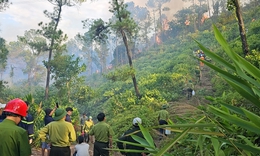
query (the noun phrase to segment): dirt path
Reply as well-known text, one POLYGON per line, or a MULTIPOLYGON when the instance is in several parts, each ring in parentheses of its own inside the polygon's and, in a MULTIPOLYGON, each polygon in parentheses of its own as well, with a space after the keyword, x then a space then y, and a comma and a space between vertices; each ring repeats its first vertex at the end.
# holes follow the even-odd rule
MULTIPOLYGON (((39 148, 35 149, 37 148, 33 148, 32 151, 32 156, 42 156, 41 149, 39 148)), ((90 156, 93 156, 93 144, 90 144, 89 152, 90 156)), ((71 156, 73 156, 74 150, 75 145, 71 145, 70 149, 71 147, 71 154, 72 152, 71 156)), ((112 156, 122 156, 120 153, 116 152, 112 154, 114 155, 112 156)), ((45 156, 47 156, 47 150, 45 153, 45 156)))

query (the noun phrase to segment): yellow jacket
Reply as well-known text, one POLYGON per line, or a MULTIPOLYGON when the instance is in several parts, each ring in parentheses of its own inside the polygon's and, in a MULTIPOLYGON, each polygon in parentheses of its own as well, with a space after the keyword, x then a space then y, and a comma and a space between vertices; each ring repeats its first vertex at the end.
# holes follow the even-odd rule
POLYGON ((93 125, 93 121, 88 120, 86 121, 85 122, 85 123, 83 127, 83 130, 86 132, 84 133, 88 133, 94 124, 93 125))

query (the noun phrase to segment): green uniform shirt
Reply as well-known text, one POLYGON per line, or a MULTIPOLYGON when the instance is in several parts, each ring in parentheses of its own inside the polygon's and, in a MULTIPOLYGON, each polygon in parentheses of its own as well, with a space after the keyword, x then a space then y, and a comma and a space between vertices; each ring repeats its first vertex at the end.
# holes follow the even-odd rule
POLYGON ((27 156, 31 155, 31 148, 29 144, 28 136, 27 131, 20 127, 16 125, 14 121, 7 119, 6 119, 1 123, 0 124, 0 155, 3 156, 27 156))
POLYGON ((47 133, 49 135, 49 139, 53 147, 54 146, 59 147, 63 147, 70 146, 70 142, 72 142, 76 140, 76 136, 74 128, 72 124, 63 120, 58 120, 60 121, 53 121, 41 129, 39 133, 39 136, 42 142, 45 142, 47 133))
POLYGON ((190 89, 194 89, 194 85, 190 82, 186 85, 188 90, 189 87, 190 89))
POLYGON ((99 142, 102 142, 107 143, 109 141, 109 137, 113 135, 114 135, 114 133, 110 125, 108 124, 104 121, 100 122, 97 123, 97 124, 93 126, 91 130, 89 131, 89 135, 93 135, 95 136, 95 140, 99 142))
POLYGON ((158 118, 159 120, 163 120, 167 121, 169 119, 169 115, 168 111, 164 110, 160 110, 158 113, 158 118))

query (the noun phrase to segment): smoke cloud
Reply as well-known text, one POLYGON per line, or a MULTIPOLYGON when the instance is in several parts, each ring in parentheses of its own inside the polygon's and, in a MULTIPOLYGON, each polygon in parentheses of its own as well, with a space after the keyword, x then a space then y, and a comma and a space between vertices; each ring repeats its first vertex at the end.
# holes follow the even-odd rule
MULTIPOLYGON (((174 18, 173 15, 178 11, 189 6, 189 5, 186 1, 186 3, 181 0, 171 0, 171 2, 166 3, 162 6, 164 7, 168 7, 171 9, 168 11, 163 12, 163 14, 165 14, 167 16, 168 20, 172 20, 174 18)), ((136 6, 145 7, 146 7, 146 4, 148 0, 127 0, 124 2, 131 2, 131 1, 135 3, 136 6)))

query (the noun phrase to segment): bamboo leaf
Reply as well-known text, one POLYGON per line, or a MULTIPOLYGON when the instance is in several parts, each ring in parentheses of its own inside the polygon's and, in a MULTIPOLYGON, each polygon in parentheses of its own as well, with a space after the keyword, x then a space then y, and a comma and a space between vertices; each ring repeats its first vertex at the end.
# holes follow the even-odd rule
POLYGON ((216 108, 212 106, 211 107, 210 105, 208 110, 213 113, 217 116, 225 120, 230 122, 231 123, 246 129, 250 131, 255 133, 260 134, 260 128, 254 124, 248 121, 246 121, 240 118, 229 114, 216 108))
POLYGON ((237 57, 229 46, 225 39, 219 31, 215 25, 213 25, 213 29, 215 36, 216 39, 221 46, 233 61, 238 61, 238 58, 237 57))
POLYGON ((144 128, 141 124, 138 124, 142 133, 144 137, 148 143, 152 148, 155 148, 154 142, 152 137, 149 132, 148 129, 144 128))
POLYGON ((230 110, 245 117, 246 117, 251 121, 257 126, 260 125, 260 117, 257 115, 243 108, 239 108, 228 104, 220 104, 226 107, 230 110))
POLYGON ((245 81, 217 67, 208 62, 201 60, 203 62, 208 66, 216 71, 221 74, 222 77, 233 87, 244 97, 249 100, 257 106, 260 107, 259 101, 256 97, 253 90, 252 91, 252 87, 245 81))
POLYGON ((199 128, 210 127, 214 127, 217 125, 210 123, 200 123, 202 124, 198 123, 192 123, 188 124, 181 124, 167 125, 163 125, 150 127, 153 129, 160 128, 185 128, 190 127, 195 128, 195 127, 199 128))
POLYGON ((211 138, 211 141, 214 149, 215 155, 215 156, 219 156, 219 154, 220 144, 218 140, 214 138, 211 138))
POLYGON ((159 153, 157 153, 153 156, 161 156, 165 153, 176 143, 186 135, 191 128, 188 128, 186 129, 176 137, 168 143, 161 149, 157 152, 159 153))
POLYGON ((206 55, 212 59, 214 59, 215 62, 220 64, 221 65, 222 65, 227 68, 231 70, 235 71, 235 67, 229 63, 219 56, 212 52, 206 48, 201 44, 197 41, 195 39, 195 43, 196 41, 201 50, 203 50, 203 51, 206 55))
POLYGON ((253 154, 259 154, 260 152, 260 148, 258 147, 247 145, 235 142, 232 141, 232 144, 231 141, 221 138, 215 138, 218 139, 220 141, 232 146, 233 146, 233 144, 237 147, 246 151, 248 151, 252 153, 253 154))
MULTIPOLYGON (((191 130, 187 133, 192 134, 201 134, 206 135, 207 134, 208 135, 219 136, 223 137, 224 135, 224 134, 217 132, 206 131, 200 130, 191 130)), ((174 129, 170 128, 172 129, 168 129, 173 132, 181 133, 184 131, 180 129, 174 129)))
POLYGON ((116 140, 114 141, 119 142, 126 144, 137 146, 147 148, 151 148, 151 146, 146 144, 135 143, 126 141, 124 141, 116 139, 116 140))

